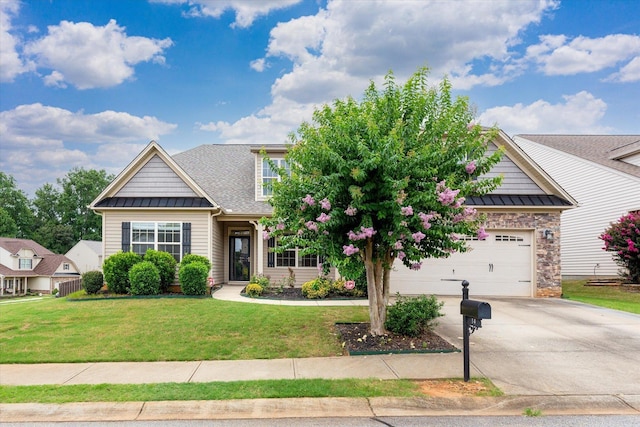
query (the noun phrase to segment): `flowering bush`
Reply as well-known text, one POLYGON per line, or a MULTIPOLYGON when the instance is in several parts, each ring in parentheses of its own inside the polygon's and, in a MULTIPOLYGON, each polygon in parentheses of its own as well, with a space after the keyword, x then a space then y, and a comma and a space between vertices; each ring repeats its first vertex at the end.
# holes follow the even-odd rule
POLYGON ((263 288, 260 284, 256 283, 251 283, 247 285, 244 292, 252 298, 259 297, 262 293, 264 289, 263 288))
POLYGON ((302 286, 302 292, 305 297, 311 299, 321 299, 327 296, 331 289, 331 285, 328 279, 319 277, 304 283, 302 286))
POLYGON ((603 240, 605 245, 603 249, 614 253, 613 257, 617 264, 625 268, 626 272, 622 275, 627 279, 634 283, 640 283, 640 211, 636 211, 623 216, 619 219, 617 223, 613 223, 599 238, 603 240))

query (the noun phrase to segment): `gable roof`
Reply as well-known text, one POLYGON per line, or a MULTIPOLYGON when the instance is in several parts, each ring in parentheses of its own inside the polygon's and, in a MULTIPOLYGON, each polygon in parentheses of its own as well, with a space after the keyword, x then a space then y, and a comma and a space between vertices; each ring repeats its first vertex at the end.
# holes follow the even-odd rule
POLYGON ((219 208, 218 204, 191 178, 155 141, 151 141, 145 148, 91 203, 90 208, 96 209, 128 207, 133 208, 154 208, 181 207, 215 209, 219 208), (163 185, 157 185, 161 178, 177 186, 174 193, 167 192, 163 185), (151 197, 147 194, 141 193, 141 188, 155 191, 157 197, 151 197), (134 182, 139 185, 134 186, 134 182))
POLYGON ((7 250, 11 254, 17 254, 20 250, 25 249, 32 250, 37 256, 52 255, 54 253, 32 240, 4 237, 0 237, 0 248, 7 250))
POLYGON ((12 254, 17 254, 20 250, 25 249, 32 250, 38 257, 42 258, 33 270, 21 270, 17 271, 0 264, 0 274, 5 275, 18 275, 23 277, 46 276, 53 276, 58 268, 63 262, 71 264, 75 266, 74 262, 70 259, 63 255, 56 254, 45 248, 33 240, 25 239, 10 238, 0 237, 0 247, 6 250, 12 254))
POLYGON ((521 138, 567 153, 633 176, 640 178, 640 166, 625 162, 620 159, 633 154, 640 153, 640 135, 562 135, 520 134, 513 138, 521 138))

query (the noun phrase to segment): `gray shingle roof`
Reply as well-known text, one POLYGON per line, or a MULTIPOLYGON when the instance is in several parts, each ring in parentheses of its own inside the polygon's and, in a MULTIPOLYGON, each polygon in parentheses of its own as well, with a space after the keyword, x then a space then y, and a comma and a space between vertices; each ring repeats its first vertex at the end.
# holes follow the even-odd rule
POLYGON ((515 136, 523 138, 573 155, 611 168, 636 177, 640 177, 640 166, 636 166, 615 158, 621 155, 640 144, 640 135, 551 135, 529 134, 520 134, 515 136))
POLYGON ((232 214, 270 215, 272 211, 271 207, 267 202, 255 200, 255 158, 255 154, 251 151, 253 147, 249 145, 217 144, 199 146, 172 156, 173 160, 219 205, 226 210, 232 209, 232 214))

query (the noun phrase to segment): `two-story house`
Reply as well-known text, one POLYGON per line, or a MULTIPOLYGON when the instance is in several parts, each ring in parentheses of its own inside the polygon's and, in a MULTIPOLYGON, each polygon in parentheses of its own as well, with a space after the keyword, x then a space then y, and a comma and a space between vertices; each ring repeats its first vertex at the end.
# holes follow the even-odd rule
POLYGON ((80 275, 75 263, 64 255, 55 254, 32 240, 0 237, 0 296, 25 294, 29 291, 50 294, 57 288, 59 283, 70 280, 77 279, 80 275))

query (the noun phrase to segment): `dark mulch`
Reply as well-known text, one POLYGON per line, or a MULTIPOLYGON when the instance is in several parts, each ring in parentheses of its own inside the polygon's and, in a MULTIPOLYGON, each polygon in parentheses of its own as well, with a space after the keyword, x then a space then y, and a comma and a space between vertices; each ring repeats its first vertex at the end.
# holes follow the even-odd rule
MULTIPOLYGON (((390 332, 383 336, 371 337, 369 323, 340 323, 335 326, 345 350, 348 354, 406 353, 415 352, 447 352, 460 351, 433 331, 427 331, 416 337, 410 337, 390 332)), ((309 300, 302 295, 301 288, 266 289, 261 298, 284 300, 309 300)), ((324 299, 344 299, 347 297, 329 295, 324 299)))
POLYGON ((371 336, 370 332, 369 323, 338 323, 336 327, 345 350, 350 354, 402 353, 419 352, 451 352, 458 351, 458 349, 433 331, 426 331, 416 337, 411 337, 390 332, 381 336, 371 336))
MULTIPOLYGON (((311 299, 309 299, 303 296, 301 288, 283 287, 285 288, 268 288, 264 291, 260 297, 261 298, 279 300, 295 300, 314 301, 311 299)), ((365 298, 357 298, 341 295, 337 295, 329 294, 323 300, 333 300, 356 299, 367 299, 365 298)))

